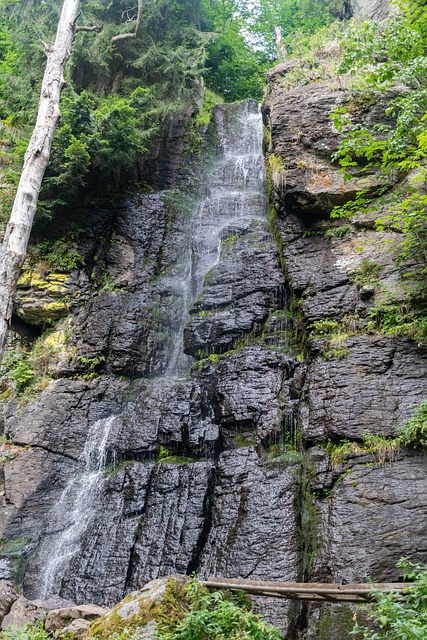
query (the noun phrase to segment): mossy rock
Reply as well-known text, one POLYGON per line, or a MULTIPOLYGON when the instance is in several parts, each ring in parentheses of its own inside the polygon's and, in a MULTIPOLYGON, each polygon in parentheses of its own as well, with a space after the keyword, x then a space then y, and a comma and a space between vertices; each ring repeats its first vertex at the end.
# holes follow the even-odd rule
POLYGON ((352 604, 342 604, 334 605, 329 604, 322 605, 320 619, 318 634, 318 640, 362 640, 362 633, 352 633, 357 619, 359 623, 365 624, 369 616, 369 606, 359 606, 352 604))
POLYGON ((17 300, 16 311, 19 317, 25 321, 35 325, 43 325, 49 322, 59 319, 69 314, 69 304, 70 296, 75 293, 75 288, 71 283, 69 274, 57 273, 50 273, 44 277, 35 271, 31 270, 24 270, 19 278, 17 286, 17 300))
POLYGON ((121 602, 115 606, 104 615, 92 623, 86 637, 87 639, 106 640, 124 634, 146 640, 155 640, 156 636, 155 631, 157 623, 171 623, 180 621, 188 611, 188 605, 186 593, 184 587, 189 578, 177 575, 172 577, 159 579, 149 582, 139 591, 131 593, 121 602))

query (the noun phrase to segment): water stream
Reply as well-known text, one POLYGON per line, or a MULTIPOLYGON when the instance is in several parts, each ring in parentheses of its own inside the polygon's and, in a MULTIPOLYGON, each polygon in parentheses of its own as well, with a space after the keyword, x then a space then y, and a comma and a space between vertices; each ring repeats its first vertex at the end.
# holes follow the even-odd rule
MULTIPOLYGON (((169 272, 157 281, 156 290, 159 294, 176 300, 176 309, 171 328, 170 351, 163 374, 159 375, 158 387, 174 385, 179 377, 188 374, 190 365, 195 360, 183 353, 183 331, 187 321, 191 302, 200 294, 207 273, 218 264, 221 254, 221 238, 228 229, 245 229, 255 220, 266 220, 267 200, 262 144, 262 123, 259 105, 254 101, 247 101, 241 104, 218 107, 215 114, 218 139, 218 155, 212 171, 208 177, 199 203, 186 223, 175 264, 169 272)), ((39 553, 39 565, 43 573, 38 597, 45 597, 60 591, 61 582, 73 558, 79 554, 83 534, 89 530, 104 482, 106 463, 114 459, 114 424, 121 416, 110 416, 94 423, 89 430, 85 447, 80 459, 80 474, 71 479, 48 517, 48 526, 39 553)))
POLYGON ((71 560, 80 550, 79 541, 90 523, 103 483, 104 471, 108 457, 108 441, 116 416, 112 416, 96 421, 90 428, 84 449, 80 459, 83 466, 82 474, 68 483, 49 515, 48 521, 47 542, 41 552, 43 571, 40 587, 40 597, 47 597, 59 591, 60 581, 71 560))

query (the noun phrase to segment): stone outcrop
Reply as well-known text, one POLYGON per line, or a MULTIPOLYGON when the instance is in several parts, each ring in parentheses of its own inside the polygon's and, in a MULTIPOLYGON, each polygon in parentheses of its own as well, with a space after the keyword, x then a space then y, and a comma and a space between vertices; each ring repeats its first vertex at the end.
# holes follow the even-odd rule
MULTIPOLYGON (((375 230, 376 213, 347 222, 329 220, 330 209, 366 187, 373 197, 380 187, 395 188, 388 176, 355 170, 352 180, 345 182, 330 158, 341 139, 328 117, 338 104, 348 104, 349 94, 324 82, 284 92, 279 83, 283 67, 273 72, 265 109, 266 123, 271 122, 271 152, 280 162, 272 197, 276 218, 268 225, 266 216, 247 221, 244 212, 220 231, 221 245, 197 295, 181 286, 194 201, 178 193, 139 194, 117 203, 99 203, 84 221, 79 250, 87 266, 70 274, 68 282, 81 289, 81 296, 71 296, 66 317, 55 328, 65 339, 40 338, 38 352, 48 352, 43 388, 18 401, 10 391, 5 403, 0 506, 0 579, 19 581, 27 598, 39 596, 40 578, 53 551, 59 556, 53 588, 70 601, 111 605, 149 581, 177 573, 288 581, 397 580, 396 559, 405 555, 415 562, 426 562, 423 526, 425 521, 426 459, 418 449, 400 447, 384 454, 362 447, 365 435, 394 437, 427 394, 427 349, 407 337, 380 334, 369 322, 374 306, 392 296, 405 302, 406 288, 394 259, 401 239, 396 232, 375 230), (167 367, 173 350, 185 350, 186 374, 171 375, 167 367), (191 299, 182 346, 179 340, 183 297, 191 299), (337 461, 330 452, 347 440, 353 446, 337 461), (59 553, 62 532, 68 531, 68 557, 59 553), (89 433, 97 446, 88 447, 89 433)), ((352 610, 313 608, 290 614, 286 602, 262 600, 257 605, 280 625, 304 631, 309 639, 324 640, 320 630, 330 628, 329 640, 348 640, 337 631, 351 627, 352 610)), ((381 121, 388 95, 352 105, 354 117, 369 127, 381 121)), ((17 311, 27 323, 34 305, 24 295, 28 288, 20 292, 17 311)), ((191 268, 208 253, 197 239, 191 268)), ((217 182, 228 183, 227 163, 218 167, 217 182)), ((216 124, 223 129, 226 109, 222 108, 216 124)), ((254 178, 246 176, 248 193, 254 186, 254 178)), ((86 623, 72 622, 83 634, 86 623)))
POLYGON ((87 628, 90 624, 90 622, 104 615, 107 611, 106 609, 92 604, 85 604, 77 606, 65 607, 48 611, 44 624, 46 631, 51 632, 64 629, 69 629, 69 627, 73 621, 84 621, 89 623, 88 625, 79 625, 80 628, 87 628))
MULTIPOLYGON (((382 181, 385 188, 395 188, 386 176, 354 172, 352 179, 342 185, 337 168, 329 161, 341 138, 333 128, 329 117, 337 105, 347 105, 353 118, 369 128, 384 117, 383 110, 392 93, 374 98, 360 110, 350 103, 345 90, 320 83, 283 92, 280 87, 280 76, 289 70, 277 68, 273 76, 275 81, 267 97, 266 112, 271 122, 271 152, 283 160, 283 182, 276 185, 276 231, 282 242, 283 257, 290 286, 298 300, 298 323, 302 322, 307 331, 309 359, 298 404, 298 423, 306 450, 306 466, 312 503, 305 506, 317 522, 315 539, 311 542, 314 558, 308 574, 312 580, 357 582, 369 577, 379 581, 398 580, 399 574, 396 563, 403 555, 417 562, 427 562, 421 539, 425 513, 420 496, 426 489, 424 455, 409 448, 371 452, 356 444, 339 462, 331 461, 324 449, 327 441, 330 450, 344 441, 362 443, 367 434, 392 439, 426 397, 427 350, 424 346, 403 337, 378 335, 367 320, 375 308, 394 300, 408 305, 408 288, 396 263, 401 235, 391 231, 376 231, 374 222, 385 210, 380 200, 375 212, 359 215, 350 221, 328 221, 327 216, 332 206, 352 198, 352 183, 362 179, 365 188, 375 193, 375 181, 382 181), (328 322, 335 326, 335 335, 328 336, 328 322)), ((339 607, 326 610, 313 605, 309 608, 307 638, 343 639, 351 629, 352 608, 339 607)))
POLYGON ((44 600, 41 599, 31 600, 21 596, 14 601, 8 614, 3 619, 1 625, 1 630, 6 630, 10 627, 19 628, 45 618, 49 611, 61 607, 73 604, 57 596, 44 600))
POLYGON ((351 9, 354 16, 359 17, 367 18, 375 20, 383 20, 389 14, 390 8, 389 0, 350 0, 351 9))
POLYGON ((14 602, 18 599, 19 595, 19 591, 14 584, 6 580, 0 580, 0 623, 9 612, 14 602))

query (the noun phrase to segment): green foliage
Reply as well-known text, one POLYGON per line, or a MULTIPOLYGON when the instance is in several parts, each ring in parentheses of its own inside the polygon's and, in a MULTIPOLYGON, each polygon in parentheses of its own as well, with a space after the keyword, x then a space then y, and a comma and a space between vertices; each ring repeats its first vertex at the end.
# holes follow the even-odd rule
POLYGON ((345 13, 344 3, 340 0, 261 0, 255 5, 249 1, 239 3, 240 12, 247 18, 248 39, 257 46, 265 50, 271 60, 286 51, 287 55, 294 52, 301 34, 313 34, 330 23, 337 17, 344 17, 345 13), (281 50, 277 51, 275 39, 275 28, 281 28, 282 42, 281 50))
POLYGON ((84 258, 72 245, 71 235, 69 233, 68 236, 59 238, 55 240, 47 240, 37 243, 31 250, 31 261, 45 261, 51 269, 67 273, 73 270, 81 267, 84 263, 84 258))
POLYGON ((83 356, 79 356, 76 358, 76 362, 84 366, 85 372, 80 377, 87 380, 91 380, 95 378, 99 375, 99 369, 104 365, 105 361, 105 356, 101 355, 99 356, 89 357, 83 356))
POLYGON ((157 637, 161 640, 281 640, 282 636, 276 628, 264 622, 260 616, 236 604, 236 598, 227 595, 220 591, 210 592, 201 586, 198 580, 194 579, 185 586, 186 595, 188 599, 188 611, 183 615, 181 620, 174 618, 169 619, 165 618, 157 624, 157 637))
POLYGON ((427 449, 427 401, 423 401, 418 407, 411 418, 406 423, 399 434, 399 438, 402 444, 414 447, 421 447, 427 449))
POLYGON ((208 87, 224 97, 225 101, 230 102, 250 97, 261 100, 265 75, 268 67, 266 56, 263 52, 252 48, 246 41, 241 32, 243 21, 234 17, 234 3, 229 3, 230 7, 229 11, 224 15, 223 8, 226 3, 217 3, 211 0, 209 4, 209 15, 211 19, 211 28, 215 33, 207 44, 208 58, 207 56, 205 78, 208 87))
POLYGON ((362 633, 362 640, 421 640, 427 637, 427 568, 418 564, 414 564, 406 560, 402 560, 397 564, 398 568, 404 572, 405 579, 413 582, 405 590, 403 599, 398 593, 378 593, 373 590, 377 600, 373 603, 370 616, 375 625, 375 630, 360 625, 356 622, 353 633, 362 633))
POLYGON ((310 337, 323 337, 332 335, 338 333, 340 328, 340 324, 338 320, 330 319, 331 318, 326 318, 318 321, 315 321, 308 326, 310 333, 310 337))
POLYGON ((27 624, 20 628, 10 627, 2 632, 2 638, 5 640, 50 640, 50 636, 44 628, 44 620, 39 620, 35 622, 27 624))
POLYGON ((331 227, 325 230, 323 234, 326 237, 332 238, 337 237, 341 238, 351 231, 351 227, 350 224, 343 224, 345 225, 331 227))
POLYGON ((210 89, 206 89, 204 93, 203 103, 202 108, 195 118, 194 122, 196 127, 199 127, 208 125, 210 121, 213 107, 223 102, 223 98, 210 89))
POLYGON ((417 308, 416 297, 413 299, 409 298, 407 301, 397 300, 393 298, 381 299, 368 309, 366 316, 368 321, 365 327, 366 332, 379 332, 388 335, 403 335, 424 344, 427 340, 427 318, 424 311, 423 303, 420 308, 417 308))
MULTIPOLYGON (((367 89, 366 96, 371 90, 384 91, 397 82, 405 84, 411 90, 403 90, 399 96, 390 101, 385 111, 383 123, 370 128, 361 125, 354 120, 350 101, 341 105, 332 115, 336 128, 346 134, 333 159, 339 162, 345 177, 351 177, 353 167, 365 168, 376 167, 389 174, 391 185, 399 174, 412 170, 414 177, 406 192, 395 190, 399 195, 384 217, 377 221, 377 229, 392 228, 402 231, 404 235, 400 260, 413 259, 419 264, 423 273, 427 270, 427 199, 422 187, 426 180, 427 134, 425 114, 427 110, 427 49, 426 8, 413 12, 414 2, 403 3, 404 11, 379 24, 371 22, 360 24, 356 23, 350 29, 342 44, 344 52, 339 69, 340 73, 358 74, 367 89)), ((373 196, 360 191, 355 200, 333 211, 332 216, 347 216, 365 209, 373 196)))
POLYGON ((36 376, 36 373, 30 360, 27 353, 16 350, 6 354, 3 360, 0 374, 7 376, 14 384, 18 393, 23 392, 34 380, 36 376))
POLYGON ((170 452, 169 451, 165 446, 161 445, 159 447, 158 460, 160 461, 165 459, 169 457, 170 456, 170 452))
POLYGON ((366 258, 363 258, 360 263, 358 267, 353 270, 353 280, 357 285, 362 286, 369 284, 377 284, 379 274, 383 267, 380 265, 366 258))
MULTIPOLYGON (((273 187, 277 192, 281 192, 285 188, 286 182, 286 168, 282 157, 278 155, 272 153, 267 156, 266 163, 266 169, 269 186, 270 191, 273 187)), ((275 214, 274 209, 273 211, 273 217, 275 214)))
MULTIPOLYGON (((96 0, 87 0, 82 7, 78 24, 99 26, 97 31, 76 33, 70 62, 67 69, 67 86, 61 99, 61 118, 54 138, 52 152, 39 200, 38 217, 52 217, 57 210, 78 199, 84 189, 117 189, 136 176, 139 156, 145 152, 162 123, 175 113, 189 106, 195 94, 199 94, 202 73, 204 69, 206 34, 202 33, 206 16, 200 0, 185 2, 161 0, 146 0, 137 38, 113 43, 110 37, 130 28, 127 19, 133 17, 125 0, 103 3, 96 0)), ((7 219, 35 115, 45 57, 42 42, 53 41, 60 8, 55 0, 47 0, 41 3, 30 0, 24 3, 6 2, 0 4, 0 161, 3 170, 2 181, 7 184, 7 199, 1 204, 0 223, 7 219)))
POLYGON ((350 457, 354 455, 370 454, 375 456, 376 461, 381 465, 394 460, 399 448, 402 443, 399 437, 393 438, 366 433, 364 434, 362 442, 351 441, 347 439, 341 440, 339 443, 328 441, 325 446, 325 450, 334 466, 344 463, 350 457))

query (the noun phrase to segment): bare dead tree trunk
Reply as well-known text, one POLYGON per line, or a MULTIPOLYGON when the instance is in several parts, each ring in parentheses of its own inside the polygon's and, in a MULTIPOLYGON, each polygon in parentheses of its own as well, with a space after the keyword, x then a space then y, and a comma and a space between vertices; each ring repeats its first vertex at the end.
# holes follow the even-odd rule
POLYGON ((47 48, 47 61, 43 79, 36 123, 25 155, 23 168, 11 214, 6 230, 2 248, 0 252, 0 364, 3 357, 11 319, 16 286, 25 257, 42 181, 49 159, 53 135, 60 114, 59 105, 61 91, 64 85, 64 69, 71 52, 73 37, 79 8, 80 0, 64 0, 54 45, 47 48))
POLYGON ((113 42, 130 38, 136 38, 141 21, 142 17, 142 0, 138 0, 137 10, 137 14, 135 28, 133 32, 120 34, 112 37, 111 40, 113 42))

